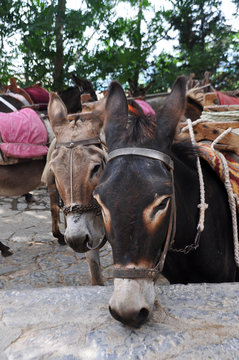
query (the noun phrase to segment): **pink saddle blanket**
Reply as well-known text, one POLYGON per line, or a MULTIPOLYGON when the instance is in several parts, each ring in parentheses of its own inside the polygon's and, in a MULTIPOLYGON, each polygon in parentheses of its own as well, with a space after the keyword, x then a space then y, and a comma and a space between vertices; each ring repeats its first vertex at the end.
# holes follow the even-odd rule
POLYGON ((8 157, 21 158, 30 158, 42 156, 47 154, 48 148, 46 145, 48 136, 47 131, 43 123, 40 118, 34 110, 27 108, 10 113, 0 113, 0 131, 2 142, 0 146, 1 151, 8 157))

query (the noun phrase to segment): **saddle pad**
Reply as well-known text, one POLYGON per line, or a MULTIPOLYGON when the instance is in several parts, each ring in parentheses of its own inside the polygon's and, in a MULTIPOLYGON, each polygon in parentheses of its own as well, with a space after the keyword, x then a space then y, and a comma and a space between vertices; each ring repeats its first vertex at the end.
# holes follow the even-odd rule
MULTIPOLYGON (((198 149, 200 157, 207 161, 212 168, 217 174, 222 181, 225 182, 225 174, 223 168, 223 164, 221 159, 218 155, 217 152, 213 151, 213 150, 209 144, 203 143, 199 143, 198 149)), ((227 162, 229 173, 230 182, 232 187, 233 193, 239 196, 239 164, 232 156, 229 152, 222 152, 224 151, 220 152, 223 154, 227 161, 227 162)), ((239 210, 239 203, 238 205, 238 212, 239 210)))
POLYGON ((149 115, 155 115, 155 112, 151 106, 146 102, 144 100, 136 99, 135 102, 140 106, 144 113, 144 114, 148 116, 149 115))
POLYGON ((48 151, 48 147, 45 145, 47 142, 47 132, 45 127, 43 123, 40 118, 34 110, 26 108, 21 110, 10 113, 0 113, 0 129, 1 137, 3 142, 0 144, 0 148, 3 153, 8 157, 21 158, 31 158, 46 155, 48 151))
POLYGON ((229 96, 218 91, 215 92, 217 93, 220 103, 220 105, 239 105, 239 98, 237 97, 235 97, 229 96))

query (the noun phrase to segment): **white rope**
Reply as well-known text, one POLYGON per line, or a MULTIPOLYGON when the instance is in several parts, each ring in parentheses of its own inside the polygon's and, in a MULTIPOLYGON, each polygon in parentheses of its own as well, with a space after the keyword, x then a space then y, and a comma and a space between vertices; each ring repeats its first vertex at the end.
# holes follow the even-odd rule
MULTIPOLYGON (((200 123, 210 122, 211 123, 226 122, 224 121, 234 123, 239 121, 239 111, 216 112, 209 112, 203 111, 199 119, 196 120, 192 122, 192 125, 193 127, 200 123)), ((181 132, 184 132, 188 130, 190 126, 186 125, 181 129, 181 132)))
POLYGON ((228 129, 227 129, 222 133, 215 139, 214 140, 211 145, 212 150, 218 153, 219 155, 220 153, 214 149, 214 146, 224 137, 233 130, 232 129, 230 126, 228 129))
MULTIPOLYGON (((198 119, 192 122, 190 119, 187 119, 187 121, 189 120, 191 121, 190 125, 184 125, 186 126, 182 128, 181 131, 182 132, 186 132, 184 131, 189 130, 189 127, 192 127, 198 124, 199 123, 204 122, 208 122, 206 121, 210 122, 210 120, 200 119, 202 118, 198 119)), ((194 138, 194 133, 193 136, 194 138)))
MULTIPOLYGON (((209 204, 205 203, 205 190, 203 176, 200 160, 199 156, 197 154, 197 168, 199 180, 200 190, 200 204, 198 204, 198 208, 200 209, 199 221, 198 223, 197 230, 201 232, 204 230, 205 212, 208 207, 208 205, 209 204)), ((191 140, 192 144, 195 145, 196 143, 193 130, 192 121, 189 119, 187 119, 188 127, 191 140)))
POLYGON ((232 217, 233 232, 234 252, 234 256, 235 262, 237 267, 239 267, 239 247, 238 236, 237 215, 237 204, 239 204, 239 200, 237 195, 233 193, 233 189, 230 180, 228 165, 227 161, 223 154, 218 151, 214 149, 214 146, 225 136, 231 131, 232 131, 232 128, 229 128, 226 130, 215 139, 211 145, 211 148, 215 151, 222 161, 225 179, 224 184, 228 195, 228 199, 232 217))

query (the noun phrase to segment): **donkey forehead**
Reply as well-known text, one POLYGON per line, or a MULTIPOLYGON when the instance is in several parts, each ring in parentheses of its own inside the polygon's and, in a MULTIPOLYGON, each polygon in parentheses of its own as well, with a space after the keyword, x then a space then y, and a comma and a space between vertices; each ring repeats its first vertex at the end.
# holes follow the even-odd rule
MULTIPOLYGON (((145 206, 153 201, 155 197, 163 195, 170 195, 172 192, 172 179, 169 170, 159 162, 157 163, 154 161, 143 161, 138 164, 138 167, 132 160, 131 162, 127 161, 124 165, 121 164, 120 168, 115 164, 108 163, 100 180, 99 186, 97 187, 96 191, 100 196, 102 201, 106 203, 113 203, 112 199, 117 199, 117 206, 129 204, 130 207, 137 203, 138 204, 145 204, 145 206), (146 170, 147 174, 144 174, 146 170)), ((117 158, 113 161, 117 162, 117 158)))
MULTIPOLYGON (((54 151, 52 155, 52 162, 55 163, 64 161, 70 158, 71 154, 73 155, 73 165, 86 164, 90 164, 91 162, 95 163, 96 162, 102 162, 104 158, 104 153, 102 149, 94 145, 85 146, 83 145, 79 145, 72 147, 74 148, 67 147, 63 145, 56 149, 54 151)), ((61 165, 63 165, 62 162, 61 165)), ((66 165, 65 163, 64 166, 66 165)))
POLYGON ((89 138, 96 137, 99 135, 100 129, 99 121, 96 119, 85 120, 84 122, 80 120, 74 121, 72 121, 66 125, 61 126, 58 128, 57 139, 58 142, 64 142, 69 141, 70 138, 72 141, 79 140, 89 138))

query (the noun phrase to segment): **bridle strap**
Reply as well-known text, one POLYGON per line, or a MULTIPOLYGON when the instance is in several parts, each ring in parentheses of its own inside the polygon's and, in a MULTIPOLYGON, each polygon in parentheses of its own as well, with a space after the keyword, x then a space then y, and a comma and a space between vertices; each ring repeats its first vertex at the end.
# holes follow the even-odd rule
MULTIPOLYGON (((70 195, 71 205, 66 208, 65 206, 63 211, 65 215, 73 211, 73 207, 76 211, 76 207, 74 203, 73 205, 73 149, 77 146, 81 145, 85 146, 94 145, 101 145, 101 140, 98 138, 93 138, 89 139, 84 139, 76 141, 66 142, 57 142, 55 146, 56 148, 65 147, 70 149, 70 195)), ((81 211, 84 207, 85 211, 82 212, 86 212, 88 208, 92 209, 91 203, 86 206, 82 206, 81 211)))
POLYGON ((155 281, 162 271, 168 249, 174 238, 176 227, 176 203, 175 199, 174 178, 173 174, 174 166, 173 160, 166 154, 156 150, 145 148, 127 147, 129 148, 122 148, 114 150, 108 154, 108 161, 120 156, 129 155, 133 155, 146 157, 154 159, 159 160, 166 164, 170 169, 172 181, 172 187, 173 191, 172 195, 172 199, 169 223, 167 234, 163 249, 160 256, 159 260, 155 267, 151 269, 145 268, 129 268, 125 269, 119 268, 115 268, 113 271, 113 277, 120 278, 134 279, 138 278, 151 278, 155 281))
POLYGON ((92 138, 90 139, 86 139, 75 141, 68 142, 64 142, 56 143, 56 148, 58 148, 62 146, 69 148, 71 148, 75 147, 79 145, 97 145, 101 144, 101 140, 98 138, 92 138))
POLYGON ((129 147, 125 147, 127 148, 122 148, 111 151, 108 155, 108 162, 117 157, 125 155, 134 155, 146 157, 153 159, 159 160, 165 163, 169 168, 173 170, 174 169, 174 165, 173 161, 170 156, 157 150, 145 148, 129 147))
POLYGON ((113 271, 113 277, 116 278, 138 279, 147 278, 152 278, 156 280, 160 273, 157 269, 136 268, 128 268, 124 269, 120 268, 115 268, 113 271))

